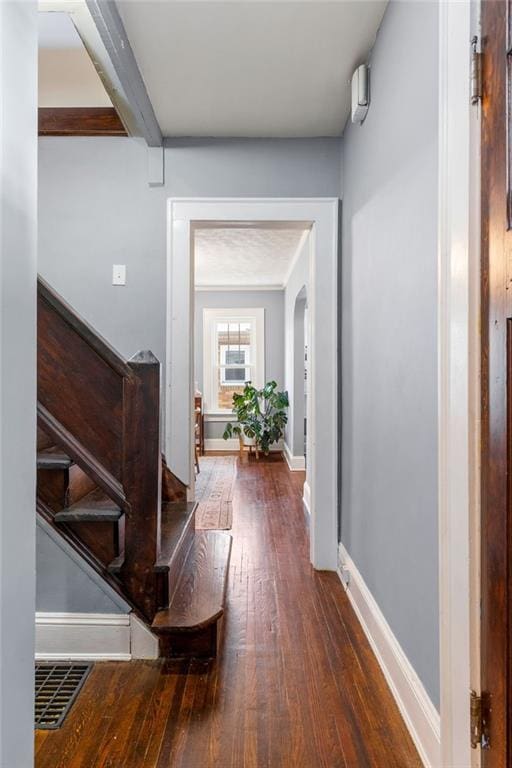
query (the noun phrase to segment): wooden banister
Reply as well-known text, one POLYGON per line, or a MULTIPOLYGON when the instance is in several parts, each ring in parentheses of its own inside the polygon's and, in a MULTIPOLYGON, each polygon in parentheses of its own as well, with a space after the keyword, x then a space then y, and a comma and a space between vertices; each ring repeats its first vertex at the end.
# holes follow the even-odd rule
MULTIPOLYGON (((155 584, 154 567, 160 553, 162 461, 160 450, 160 363, 150 351, 139 352, 127 362, 85 321, 40 278, 38 284, 38 419, 41 429, 125 512, 124 547, 120 577, 128 597, 148 619, 152 619, 158 607, 155 584)), ((174 491, 169 480, 165 486, 174 491)))
POLYGON ((123 395, 123 485, 131 506, 126 516, 124 564, 121 571, 124 584, 131 598, 150 619, 157 610, 154 574, 154 566, 160 554, 161 496, 160 415, 160 363, 150 351, 136 353, 128 363, 133 375, 125 379, 123 395))
POLYGON ((38 280, 38 296, 46 302, 62 319, 68 325, 115 371, 122 377, 131 376, 131 371, 125 359, 83 318, 55 291, 39 275, 38 280))

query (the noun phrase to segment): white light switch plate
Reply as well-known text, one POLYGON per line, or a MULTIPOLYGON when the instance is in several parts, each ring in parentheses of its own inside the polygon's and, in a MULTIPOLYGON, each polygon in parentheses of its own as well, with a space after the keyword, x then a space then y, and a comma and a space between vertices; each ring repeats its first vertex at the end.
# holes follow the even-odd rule
POLYGON ((124 286, 126 283, 126 265, 113 265, 112 285, 120 285, 124 286))

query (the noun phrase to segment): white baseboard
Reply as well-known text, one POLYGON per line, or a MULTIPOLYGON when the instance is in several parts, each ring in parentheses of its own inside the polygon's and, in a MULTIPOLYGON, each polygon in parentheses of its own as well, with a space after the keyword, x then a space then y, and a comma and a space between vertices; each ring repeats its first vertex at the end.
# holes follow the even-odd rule
POLYGON ((441 764, 440 739, 440 717, 422 683, 398 642, 357 568, 341 542, 339 548, 339 574, 350 601, 373 650, 424 765, 427 768, 438 768, 441 764))
MULTIPOLYGON (((226 440, 222 438, 205 438, 205 451, 239 451, 239 442, 238 438, 233 438, 226 440)), ((270 452, 279 451, 283 451, 284 447, 282 441, 280 441, 271 447, 270 452)))
POLYGON ((286 442, 284 442, 283 452, 289 468, 292 471, 305 471, 305 457, 302 455, 298 456, 294 456, 286 442))
POLYGON ((305 482, 303 488, 303 503, 308 514, 311 515, 311 491, 309 483, 305 482))
POLYGON ((72 613, 36 613, 36 646, 35 659, 40 660, 111 660, 128 661, 134 658, 158 658, 158 641, 145 626, 132 614, 94 614, 72 613))

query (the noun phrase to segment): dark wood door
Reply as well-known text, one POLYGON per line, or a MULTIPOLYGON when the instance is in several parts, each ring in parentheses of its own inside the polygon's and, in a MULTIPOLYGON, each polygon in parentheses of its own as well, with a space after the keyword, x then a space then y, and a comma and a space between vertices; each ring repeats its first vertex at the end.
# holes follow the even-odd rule
POLYGON ((484 768, 506 768, 512 764, 512 717, 510 692, 511 666, 510 617, 512 593, 509 570, 509 550, 512 542, 510 520, 510 465, 512 430, 512 289, 511 172, 509 136, 512 125, 511 119, 510 90, 512 82, 512 29, 510 15, 512 0, 492 0, 482 3, 483 94, 482 109, 482 615, 482 690, 489 747, 482 751, 484 768))

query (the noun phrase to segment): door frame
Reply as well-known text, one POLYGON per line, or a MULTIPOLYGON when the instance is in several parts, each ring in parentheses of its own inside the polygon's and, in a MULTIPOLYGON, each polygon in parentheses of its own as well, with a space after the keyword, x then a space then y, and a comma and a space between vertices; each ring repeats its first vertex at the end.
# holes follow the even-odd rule
POLYGON ((479 753, 470 748, 469 688, 479 689, 479 613, 480 467, 479 455, 480 435, 480 205, 479 166, 480 146, 479 109, 470 105, 470 38, 479 32, 479 3, 442 0, 439 7, 439 193, 438 252, 438 333, 439 569, 441 765, 465 767, 479 765, 479 753))
POLYGON ((194 357, 194 279, 191 240, 194 223, 218 221, 229 222, 293 221, 304 222, 311 226, 310 270, 311 408, 311 488, 310 559, 315 569, 336 571, 337 565, 337 419, 338 405, 337 360, 337 286, 338 250, 338 198, 169 198, 168 202, 165 419, 165 449, 170 468, 187 486, 193 484, 193 429, 192 408, 194 389, 193 361, 194 357), (185 402, 190 402, 190 408, 182 407, 185 402))

